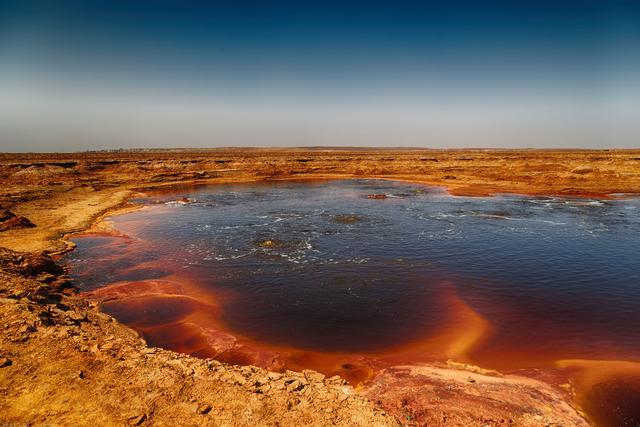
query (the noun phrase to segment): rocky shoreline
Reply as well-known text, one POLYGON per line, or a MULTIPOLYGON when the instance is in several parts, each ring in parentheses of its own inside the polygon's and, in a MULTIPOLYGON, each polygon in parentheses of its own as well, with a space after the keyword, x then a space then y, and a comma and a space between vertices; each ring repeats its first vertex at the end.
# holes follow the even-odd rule
POLYGON ((97 305, 86 300, 64 276, 64 271, 47 255, 69 250, 65 235, 86 229, 117 207, 122 207, 138 188, 178 184, 215 183, 269 179, 319 179, 376 177, 449 185, 455 169, 457 184, 448 186, 453 193, 479 195, 505 191, 562 194, 602 194, 640 191, 640 153, 631 151, 609 152, 553 152, 513 151, 335 152, 292 150, 244 150, 188 152, 142 152, 39 155, 3 155, 0 159, 0 177, 3 183, 0 208, 12 210, 7 220, 20 217, 36 226, 27 228, 8 227, 0 235, 0 274, 0 421, 9 424, 30 424, 183 425, 204 424, 227 425, 478 425, 589 425, 585 418, 571 405, 572 391, 525 377, 507 376, 456 363, 440 366, 403 366, 381 372, 368 384, 355 390, 339 378, 327 378, 313 371, 276 373, 250 366, 238 367, 149 347, 137 333, 100 311, 97 305), (572 172, 586 163, 591 165, 589 171, 572 172), (543 173, 541 165, 556 172, 543 173), (503 170, 489 170, 498 163, 503 170))
POLYGON ((0 344, 0 410, 2 422, 12 424, 71 424, 128 425, 164 424, 179 425, 207 423, 218 425, 280 424, 343 425, 397 425, 394 419, 357 393, 339 377, 329 378, 314 371, 275 373, 251 366, 228 366, 214 360, 200 359, 156 348, 149 348, 140 336, 78 295, 76 289, 67 281, 57 265, 46 255, 22 254, 3 249, 0 253, 0 326, 3 338, 0 344))
POLYGON ((309 370, 298 372, 272 372, 253 366, 232 366, 210 359, 201 359, 157 348, 150 348, 137 333, 99 310, 98 306, 82 297, 67 279, 62 269, 48 256, 0 249, 0 328, 3 338, 0 342, 0 417, 4 423, 14 424, 186 425, 201 424, 224 425, 299 425, 303 423, 313 425, 515 425, 530 426, 553 425, 588 425, 584 418, 567 403, 568 396, 539 381, 482 370, 472 366, 451 364, 445 367, 421 365, 400 366, 384 370, 370 383, 356 391, 340 377, 326 378, 323 374, 309 370))

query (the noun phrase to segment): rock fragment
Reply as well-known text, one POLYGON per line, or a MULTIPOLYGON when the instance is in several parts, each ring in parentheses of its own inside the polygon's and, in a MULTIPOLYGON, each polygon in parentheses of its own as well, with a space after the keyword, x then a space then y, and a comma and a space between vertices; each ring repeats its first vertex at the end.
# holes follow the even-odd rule
POLYGON ((141 415, 136 415, 128 419, 128 424, 132 426, 139 426, 143 424, 147 419, 147 415, 145 414, 139 414, 141 415))
POLYGON ((287 391, 291 392, 298 391, 302 390, 304 388, 304 384, 299 380, 294 380, 287 385, 287 391))
POLYGON ((213 409, 211 405, 206 403, 201 403, 203 404, 198 405, 196 412, 197 413, 201 415, 207 415, 213 409))
POLYGON ((282 378, 284 376, 280 373, 274 372, 268 372, 267 377, 271 380, 278 380, 282 378))
POLYGON ((304 370, 303 373, 304 374, 306 379, 310 382, 321 382, 325 379, 325 375, 322 374, 318 372, 310 370, 304 370))
POLYGON ((7 231, 13 229, 28 228, 32 228, 36 226, 27 218, 23 216, 17 216, 12 211, 5 210, 0 213, 0 232, 7 231))

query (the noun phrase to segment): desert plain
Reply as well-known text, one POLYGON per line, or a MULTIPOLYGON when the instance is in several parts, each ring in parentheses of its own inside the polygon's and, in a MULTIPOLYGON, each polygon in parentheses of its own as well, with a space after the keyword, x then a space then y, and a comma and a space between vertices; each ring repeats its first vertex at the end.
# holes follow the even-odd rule
POLYGON ((100 229, 108 215, 135 207, 129 200, 145 192, 181 184, 207 184, 260 181, 368 178, 397 180, 441 186, 456 196, 488 196, 503 193, 609 198, 640 194, 640 150, 504 150, 330 149, 226 149, 202 150, 126 150, 106 152, 0 154, 0 420, 3 424, 98 425, 330 425, 573 426, 590 425, 595 421, 579 398, 587 386, 610 375, 638 375, 640 368, 633 362, 613 361, 594 363, 564 361, 570 368, 583 373, 574 383, 562 382, 541 373, 514 375, 484 369, 453 358, 437 364, 387 366, 366 382, 349 384, 341 377, 328 377, 312 370, 272 372, 256 366, 236 366, 148 346, 141 335, 101 311, 99 303, 80 293, 57 260, 74 247, 68 237, 90 229, 100 229))

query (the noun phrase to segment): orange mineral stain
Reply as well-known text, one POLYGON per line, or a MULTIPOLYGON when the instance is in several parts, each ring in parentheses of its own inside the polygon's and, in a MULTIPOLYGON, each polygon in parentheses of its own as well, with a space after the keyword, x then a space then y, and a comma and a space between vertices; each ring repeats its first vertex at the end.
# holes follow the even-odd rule
POLYGON ((566 394, 574 390, 577 404, 600 426, 632 425, 640 423, 640 363, 631 361, 640 350, 636 334, 623 313, 633 313, 633 289, 625 278, 637 272, 627 260, 635 244, 627 230, 636 226, 613 202, 541 197, 505 201, 499 206, 449 196, 438 190, 366 182, 354 186, 327 181, 320 185, 295 183, 228 187, 218 193, 186 187, 187 194, 161 193, 169 201, 149 198, 146 208, 107 221, 106 225, 75 239, 82 256, 72 264, 73 274, 84 283, 85 294, 109 313, 138 331, 150 345, 234 364, 255 365, 275 371, 313 369, 330 376, 339 375, 354 385, 372 384, 398 367, 411 366, 403 371, 450 368, 502 378, 524 375, 546 383, 566 394), (564 262, 547 259, 550 248, 540 234, 572 246, 561 254, 564 262), (609 294, 593 283, 595 273, 614 278, 609 294), (618 255, 613 262, 593 249, 596 243, 618 255), (284 190, 299 191, 294 205, 284 190), (367 199, 369 194, 386 194, 383 201, 367 199), (611 237, 618 223, 623 231, 611 237))
POLYGON ((556 361, 556 367, 569 372, 576 390, 576 400, 596 425, 605 427, 626 426, 640 425, 640 363, 627 361, 613 360, 593 360, 567 359, 556 361))
POLYGON ((401 363, 439 361, 451 359, 461 362, 469 362, 468 352, 490 331, 490 325, 461 299, 450 284, 445 285, 440 306, 450 314, 442 326, 435 334, 428 334, 414 342, 376 352, 324 352, 279 345, 244 336, 228 328, 222 317, 225 298, 232 298, 232 292, 213 292, 209 289, 202 289, 189 280, 174 278, 171 280, 152 280, 116 283, 84 294, 89 298, 100 303, 105 311, 138 330, 151 344, 202 357, 211 357, 231 363, 242 364, 252 364, 271 369, 314 369, 329 375, 339 375, 354 383, 366 381, 382 368, 401 363))

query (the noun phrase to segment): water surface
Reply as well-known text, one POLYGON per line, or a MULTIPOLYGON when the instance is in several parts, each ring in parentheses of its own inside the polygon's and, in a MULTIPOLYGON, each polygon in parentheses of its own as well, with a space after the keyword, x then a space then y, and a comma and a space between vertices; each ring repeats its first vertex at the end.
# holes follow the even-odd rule
POLYGON ((94 234, 73 239, 79 247, 67 258, 75 279, 84 291, 92 292, 104 301, 104 309, 142 332, 152 344, 190 353, 240 363, 258 363, 273 368, 310 367, 362 380, 383 359, 411 362, 457 359, 496 369, 552 368, 561 359, 617 360, 640 361, 640 199, 607 200, 504 195, 487 198, 454 197, 435 187, 377 180, 261 183, 181 188, 142 199, 145 209, 111 218, 120 236, 94 234), (386 194, 384 199, 367 199, 370 194, 386 194))

